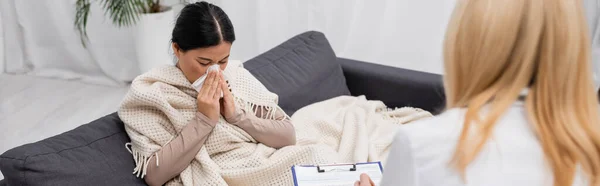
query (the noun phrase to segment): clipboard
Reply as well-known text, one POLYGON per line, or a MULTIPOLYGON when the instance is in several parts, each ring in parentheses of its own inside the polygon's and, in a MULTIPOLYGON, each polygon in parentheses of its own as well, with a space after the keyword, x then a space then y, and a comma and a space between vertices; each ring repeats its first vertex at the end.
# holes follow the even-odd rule
POLYGON ((366 162, 364 163, 333 164, 313 165, 298 165, 292 166, 293 181, 295 186, 321 186, 325 185, 330 186, 353 186, 355 181, 359 180, 360 174, 364 173, 368 174, 376 185, 378 185, 382 178, 383 170, 381 162, 366 162))

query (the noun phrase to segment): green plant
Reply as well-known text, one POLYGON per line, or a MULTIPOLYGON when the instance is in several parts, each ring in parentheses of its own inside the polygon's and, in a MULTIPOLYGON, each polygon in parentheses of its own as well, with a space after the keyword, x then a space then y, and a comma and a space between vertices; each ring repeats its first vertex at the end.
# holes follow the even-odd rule
MULTIPOLYGON (((138 20, 141 13, 156 13, 161 12, 160 0, 76 0, 76 12, 74 24, 80 34, 82 42, 85 45, 84 39, 87 39, 87 34, 86 29, 88 17, 90 13, 90 7, 93 2, 98 1, 104 10, 105 15, 107 15, 116 26, 121 27, 134 25, 138 20)), ((184 0, 179 0, 183 3, 187 1, 184 0)))

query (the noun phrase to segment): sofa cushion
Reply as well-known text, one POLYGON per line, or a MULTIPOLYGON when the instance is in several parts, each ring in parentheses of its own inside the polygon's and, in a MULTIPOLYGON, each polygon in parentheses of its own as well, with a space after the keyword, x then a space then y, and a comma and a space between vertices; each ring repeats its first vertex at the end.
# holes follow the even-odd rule
POLYGON ((244 63, 244 67, 247 69, 271 91, 279 95, 279 106, 289 115, 291 115, 297 110, 312 103, 343 95, 350 95, 341 66, 338 62, 335 54, 324 34, 314 31, 309 31, 296 36, 290 39, 270 50, 244 63))
POLYGON ((134 164, 132 156, 126 149, 124 144, 130 141, 117 114, 113 113, 90 123, 56 136, 34 143, 25 145, 9 150, 0 156, 0 169, 5 178, 6 184, 11 185, 125 185, 145 185, 144 181, 132 175, 134 164))

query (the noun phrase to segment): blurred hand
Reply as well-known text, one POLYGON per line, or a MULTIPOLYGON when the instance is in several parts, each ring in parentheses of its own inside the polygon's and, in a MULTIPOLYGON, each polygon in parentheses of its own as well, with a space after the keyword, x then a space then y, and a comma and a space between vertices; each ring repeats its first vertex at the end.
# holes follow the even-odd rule
POLYGON ((198 94, 197 99, 197 103, 198 111, 200 112, 210 119, 214 121, 218 120, 219 116, 219 103, 221 84, 221 74, 217 71, 209 71, 207 77, 198 94))
POLYGON ((355 182, 354 186, 375 186, 374 182, 373 182, 367 174, 364 173, 360 175, 360 180, 355 182))

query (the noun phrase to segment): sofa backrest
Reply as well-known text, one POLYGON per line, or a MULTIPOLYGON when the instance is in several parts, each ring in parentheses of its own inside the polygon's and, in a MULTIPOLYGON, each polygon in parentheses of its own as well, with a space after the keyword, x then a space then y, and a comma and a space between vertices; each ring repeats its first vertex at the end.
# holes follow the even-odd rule
POLYGON ((353 96, 365 95, 370 100, 379 100, 384 102, 386 106, 391 108, 408 106, 423 109, 429 111, 435 115, 443 111, 445 107, 445 96, 442 77, 441 75, 415 71, 411 70, 363 62, 350 59, 338 58, 339 62, 342 66, 348 87, 353 96))
POLYGON ((114 113, 62 134, 33 143, 14 148, 0 155, 0 169, 5 178, 6 185, 87 185, 91 183, 98 185, 145 185, 144 181, 132 174, 134 167, 134 160, 123 144, 130 141, 124 129, 124 125, 116 113, 114 113))
POLYGON ((244 63, 244 67, 249 71, 271 91, 279 95, 279 106, 290 116, 297 110, 307 105, 342 95, 350 95, 341 66, 338 62, 335 54, 324 34, 316 31, 310 31, 298 35, 288 40, 268 51, 244 63))

